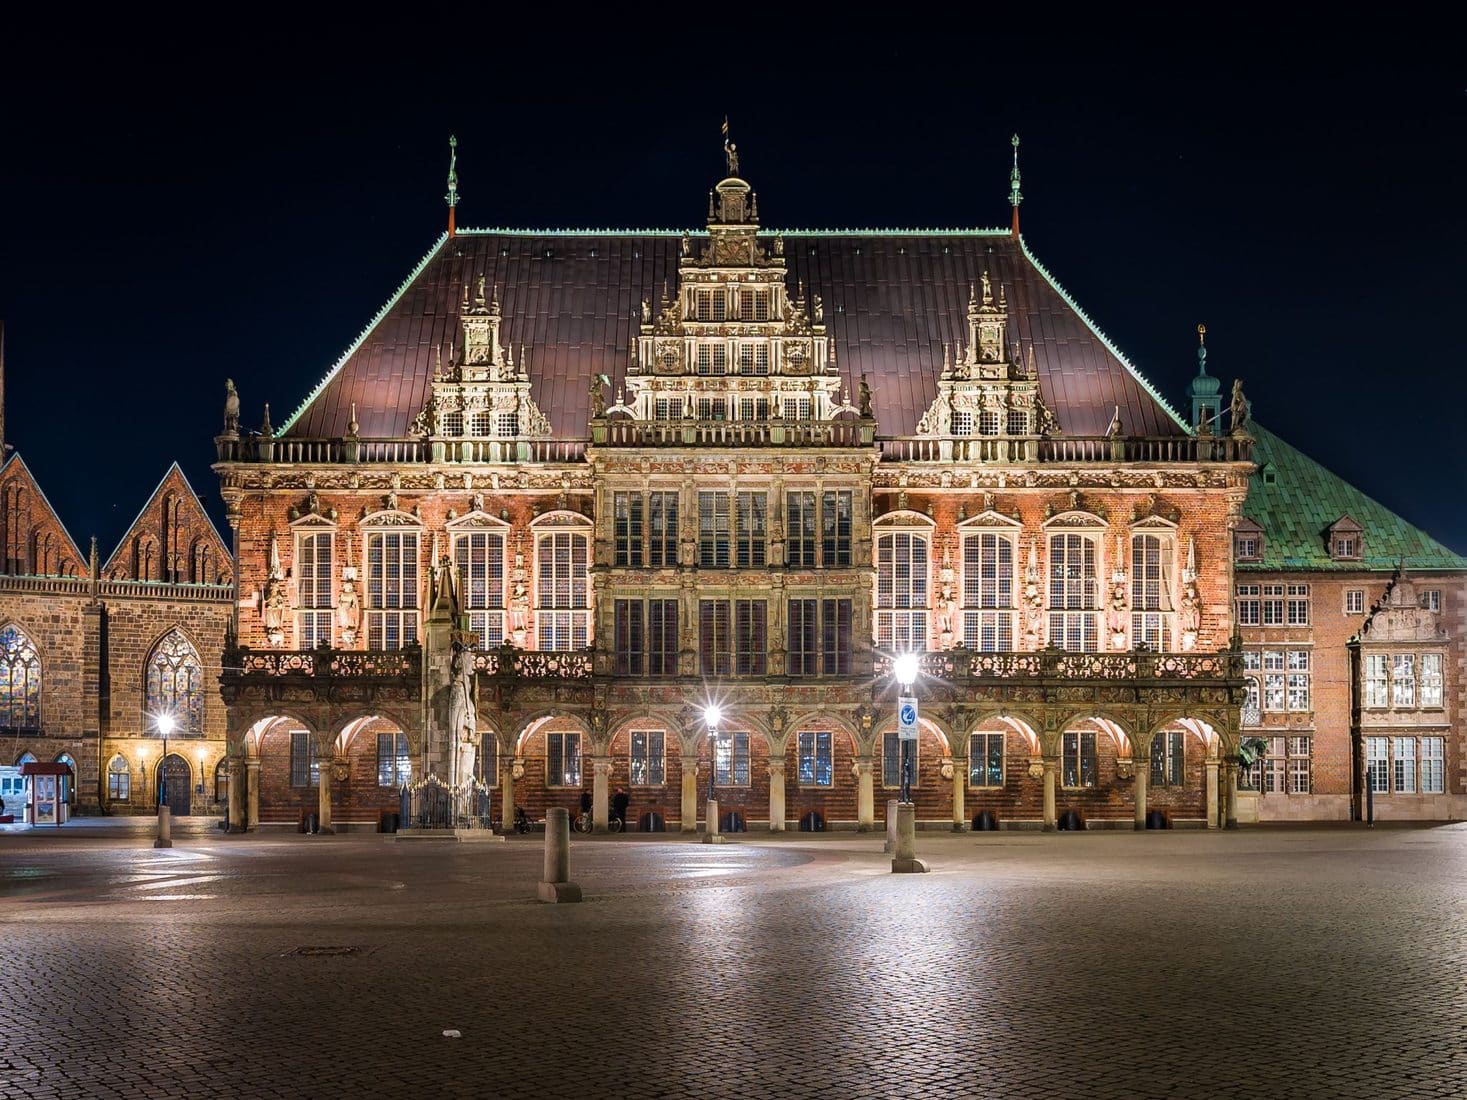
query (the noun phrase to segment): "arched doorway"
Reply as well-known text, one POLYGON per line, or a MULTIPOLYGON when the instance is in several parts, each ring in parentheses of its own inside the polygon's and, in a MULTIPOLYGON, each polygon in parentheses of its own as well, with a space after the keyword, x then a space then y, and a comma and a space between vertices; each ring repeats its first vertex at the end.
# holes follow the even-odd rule
POLYGON ((188 816, 191 812, 192 772, 185 758, 176 753, 171 753, 159 763, 157 775, 160 805, 166 803, 172 816, 188 816))

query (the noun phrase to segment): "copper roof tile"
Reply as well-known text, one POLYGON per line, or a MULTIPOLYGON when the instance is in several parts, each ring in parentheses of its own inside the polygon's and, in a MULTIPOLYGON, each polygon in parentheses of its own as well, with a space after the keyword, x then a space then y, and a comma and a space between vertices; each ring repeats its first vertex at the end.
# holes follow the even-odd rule
MULTIPOLYGON (((463 287, 482 277, 498 291, 505 318, 501 336, 518 360, 527 347, 533 396, 561 438, 586 437, 591 376, 608 373, 613 397, 622 384, 643 296, 657 306, 664 284, 676 285, 680 232, 531 232, 469 230, 439 242, 415 274, 285 427, 285 434, 306 437, 342 437, 355 401, 362 437, 403 437, 428 396, 436 349, 457 342, 463 287)), ((1184 435, 1182 423, 1079 313, 1018 241, 999 231, 897 231, 836 233, 785 231, 791 290, 804 281, 807 298, 820 293, 842 380, 854 394, 860 374, 868 375, 880 435, 909 435, 934 397, 945 345, 966 344, 968 291, 985 270, 1008 297, 1011 342, 1034 346, 1042 392, 1066 434, 1103 435, 1117 405, 1128 435, 1184 435)))

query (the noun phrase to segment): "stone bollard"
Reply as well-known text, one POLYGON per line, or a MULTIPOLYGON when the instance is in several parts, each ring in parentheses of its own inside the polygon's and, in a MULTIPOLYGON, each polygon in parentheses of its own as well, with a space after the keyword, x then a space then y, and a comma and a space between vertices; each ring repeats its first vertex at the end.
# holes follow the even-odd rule
POLYGON ((538 887, 539 900, 552 903, 563 902, 581 902, 582 894, 579 886, 569 881, 569 811, 564 808, 549 808, 546 813, 546 829, 544 855, 543 875, 538 887))
POLYGON ((886 817, 886 837, 883 851, 888 854, 895 853, 897 846, 897 824, 899 800, 893 799, 887 802, 886 817))
POLYGON ((929 866, 915 856, 915 804, 908 802, 898 803, 896 816, 897 824, 896 848, 892 861, 892 873, 925 873, 930 870, 929 866))
POLYGON ((158 809, 157 834, 153 847, 158 848, 169 848, 173 846, 171 838, 171 816, 170 807, 166 804, 160 804, 158 809))
POLYGON ((717 800, 707 800, 705 809, 706 827, 702 843, 715 844, 721 844, 726 843, 726 837, 721 832, 719 817, 719 804, 717 800))

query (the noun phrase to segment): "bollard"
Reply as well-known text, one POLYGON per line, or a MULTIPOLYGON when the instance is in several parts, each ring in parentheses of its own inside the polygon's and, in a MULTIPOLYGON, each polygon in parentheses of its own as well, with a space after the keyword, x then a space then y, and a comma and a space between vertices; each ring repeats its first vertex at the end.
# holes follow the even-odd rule
POLYGON ((893 799, 887 802, 886 817, 886 837, 883 851, 888 854, 893 854, 897 847, 897 824, 899 800, 893 799))
POLYGON ((915 804, 908 802, 898 803, 896 816, 897 824, 896 848, 892 861, 892 873, 925 873, 929 871, 929 866, 915 856, 915 804))
POLYGON ((171 816, 169 806, 165 803, 158 806, 157 836, 153 846, 157 848, 172 848, 171 831, 171 816))
POLYGON ((714 844, 721 844, 726 843, 726 837, 721 834, 719 815, 719 806, 718 801, 709 799, 706 803, 705 813, 706 823, 705 834, 703 838, 703 843, 714 844))
POLYGON ((569 881, 569 811, 564 808, 548 808, 546 815, 546 829, 544 853, 543 877, 538 888, 539 900, 552 903, 563 902, 579 902, 583 899, 580 887, 569 881))

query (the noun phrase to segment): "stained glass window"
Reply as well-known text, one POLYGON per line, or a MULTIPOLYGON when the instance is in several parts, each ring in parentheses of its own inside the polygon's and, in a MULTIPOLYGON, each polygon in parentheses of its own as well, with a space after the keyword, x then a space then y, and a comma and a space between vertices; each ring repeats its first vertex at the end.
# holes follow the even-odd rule
POLYGON ((38 729, 40 725, 41 668, 36 650, 24 632, 11 623, 0 630, 0 727, 38 729))
POLYGON ((203 732, 204 709, 202 668, 197 652, 179 630, 171 631, 158 643, 149 659, 147 668, 145 733, 156 734, 156 716, 170 714, 175 722, 173 733, 179 736, 201 736, 203 732))

